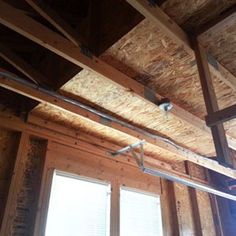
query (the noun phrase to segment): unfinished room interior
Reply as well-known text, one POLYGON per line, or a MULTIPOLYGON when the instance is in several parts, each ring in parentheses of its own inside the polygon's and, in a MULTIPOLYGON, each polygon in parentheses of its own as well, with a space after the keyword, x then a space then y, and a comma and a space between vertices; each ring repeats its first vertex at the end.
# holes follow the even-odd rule
POLYGON ((236 0, 0 0, 0 236, 176 236, 236 236, 236 0))

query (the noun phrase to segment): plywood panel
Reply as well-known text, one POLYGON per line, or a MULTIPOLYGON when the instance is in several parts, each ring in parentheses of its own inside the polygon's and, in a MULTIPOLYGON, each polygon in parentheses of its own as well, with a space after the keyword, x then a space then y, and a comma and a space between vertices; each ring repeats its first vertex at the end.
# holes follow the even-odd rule
POLYGON ((235 60, 236 54, 236 20, 234 20, 225 25, 225 27, 221 27, 220 29, 216 30, 213 32, 210 30, 200 36, 199 39, 204 46, 219 62, 223 65, 235 76, 236 76, 236 58, 235 60))

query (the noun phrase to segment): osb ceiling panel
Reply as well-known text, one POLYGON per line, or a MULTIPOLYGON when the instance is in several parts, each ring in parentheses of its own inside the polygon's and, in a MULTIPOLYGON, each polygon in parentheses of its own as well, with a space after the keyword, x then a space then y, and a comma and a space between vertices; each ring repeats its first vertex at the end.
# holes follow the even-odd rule
MULTIPOLYGON (((105 52, 101 57, 105 61, 130 76, 153 89, 158 93, 169 98, 176 103, 199 117, 203 118, 205 112, 201 89, 199 81, 195 59, 191 57, 179 47, 171 41, 152 23, 147 20, 143 20, 142 22, 105 52)), ((157 132, 194 151, 206 155, 214 155, 214 150, 211 135, 203 132, 169 114, 167 118, 158 107, 131 93, 124 88, 104 78, 94 74, 84 69, 65 85, 61 88, 73 97, 82 97, 91 102, 116 114, 133 123, 147 128, 157 132)), ((114 142, 123 142, 120 138, 125 137, 120 132, 107 130, 107 127, 92 123, 86 121, 84 126, 84 119, 45 105, 36 108, 37 113, 47 118, 59 121, 66 124, 83 129, 89 133, 99 135, 114 142)), ((214 83, 221 108, 231 105, 234 102, 236 97, 232 90, 216 78, 214 78, 214 83)), ((166 153, 158 153, 163 158, 165 157, 170 160, 176 158, 166 153)))
POLYGON ((189 31, 190 30, 203 24, 212 19, 217 18, 220 14, 221 13, 235 4, 236 4, 236 0, 167 0, 162 4, 161 8, 177 23, 184 29, 189 31))
POLYGON ((236 76, 236 12, 235 15, 234 20, 230 20, 225 26, 215 30, 213 29, 208 31, 200 36, 199 39, 204 46, 219 62, 223 65, 235 76, 236 76))
MULTIPOLYGON (((155 26, 155 24, 147 20, 144 20, 103 54, 101 58, 115 67, 147 86, 151 88, 161 95, 169 98, 176 103, 190 112, 204 119, 206 112, 196 64, 195 58, 190 56, 167 37, 155 26)), ((214 78, 214 84, 219 103, 220 108, 226 107, 235 103, 236 95, 234 91, 216 78, 214 78)))
MULTIPOLYGON (((72 113, 55 107, 51 105, 45 104, 40 104, 35 108, 33 113, 41 117, 49 120, 56 121, 60 124, 77 130, 78 131, 80 130, 92 135, 99 137, 112 142, 117 145, 126 146, 134 143, 140 140, 127 134, 118 131, 111 128, 92 121, 89 119, 76 115, 72 113)), ((174 161, 180 161, 184 160, 183 157, 175 155, 165 150, 161 149, 154 145, 150 144, 145 144, 145 153, 156 158, 158 155, 158 159, 163 160, 167 162, 174 161)))

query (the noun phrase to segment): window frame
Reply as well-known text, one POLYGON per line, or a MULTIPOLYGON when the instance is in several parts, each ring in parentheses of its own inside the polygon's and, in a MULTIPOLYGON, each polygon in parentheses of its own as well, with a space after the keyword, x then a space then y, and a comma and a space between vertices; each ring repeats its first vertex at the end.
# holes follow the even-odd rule
MULTIPOLYGON (((47 211, 47 215, 45 219, 45 231, 46 229, 46 224, 47 224, 49 208, 51 196, 51 191, 54 179, 56 175, 59 176, 69 178, 86 182, 90 183, 97 184, 105 186, 110 189, 109 195, 110 195, 109 199, 110 198, 108 203, 110 203, 110 205, 107 210, 109 211, 108 215, 109 215, 111 206, 111 189, 112 187, 110 182, 108 181, 104 181, 97 179, 92 178, 90 177, 79 175, 72 173, 67 172, 55 169, 53 172, 53 176, 51 182, 51 187, 49 195, 49 199, 47 211)), ((109 222, 107 226, 109 230, 110 227, 110 215, 109 218, 109 222)), ((44 233, 45 235, 45 232, 44 233)))
MULTIPOLYGON (((90 180, 91 179, 98 183, 105 182, 110 184, 111 188, 110 207, 110 236, 119 236, 120 234, 120 188, 126 187, 132 189, 136 189, 137 191, 160 196, 160 203, 162 209, 162 199, 161 194, 162 190, 160 178, 147 175, 141 172, 135 164, 133 166, 128 164, 127 161, 122 160, 121 156, 117 161, 106 155, 100 155, 100 153, 96 151, 92 153, 80 146, 74 147, 68 146, 51 141, 49 141, 47 150, 45 160, 41 182, 40 193, 34 231, 34 236, 41 236, 45 235, 46 220, 49 204, 52 181, 54 172, 63 173, 68 173, 69 176, 80 176, 78 177, 90 180)), ((164 220, 162 214, 162 224, 164 230, 164 220)))

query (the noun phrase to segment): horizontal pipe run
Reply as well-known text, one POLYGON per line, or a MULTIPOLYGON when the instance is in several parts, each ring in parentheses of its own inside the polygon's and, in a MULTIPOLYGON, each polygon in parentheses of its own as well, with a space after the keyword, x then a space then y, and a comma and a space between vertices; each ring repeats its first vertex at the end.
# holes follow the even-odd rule
MULTIPOLYGON (((55 98, 60 99, 66 102, 77 106, 85 110, 93 113, 105 119, 110 120, 147 136, 161 140, 178 147, 183 148, 170 140, 161 136, 155 135, 148 132, 139 128, 129 124, 116 118, 99 111, 89 106, 85 105, 78 101, 61 95, 56 92, 52 91, 31 83, 25 80, 5 72, 0 71, 0 75, 9 79, 15 81, 24 85, 42 92, 51 96, 55 98)), ((236 196, 226 193, 210 187, 206 185, 182 178, 172 174, 167 173, 167 172, 144 167, 144 166, 139 164, 140 169, 145 173, 167 179, 168 180, 180 183, 185 185, 191 187, 210 193, 229 199, 236 201, 236 196)))
POLYGON ((109 115, 108 115, 78 101, 64 96, 56 92, 35 84, 33 84, 6 71, 0 69, 0 79, 1 81, 0 86, 22 94, 40 102, 45 102, 56 106, 57 107, 67 110, 79 115, 81 111, 82 116, 90 118, 96 122, 109 127, 116 127, 113 129, 121 130, 126 133, 135 132, 134 136, 138 138, 143 138, 150 141, 147 141, 161 148, 167 148, 171 153, 173 150, 173 153, 184 157, 191 162, 212 170, 217 172, 223 175, 228 176, 232 178, 236 178, 236 170, 222 166, 216 161, 208 159, 206 156, 196 153, 177 144, 171 140, 162 136, 155 134, 150 133, 150 132, 109 115), (85 110, 89 114, 83 114, 85 110), (78 114, 78 109, 81 110, 78 114), (107 121, 102 123, 102 120, 107 121))
POLYGON ((140 166, 140 169, 145 173, 150 175, 159 177, 175 182, 182 184, 186 186, 194 188, 205 192, 219 196, 230 200, 236 201, 236 196, 222 191, 216 189, 207 185, 201 183, 197 183, 193 181, 178 177, 179 176, 173 175, 164 171, 156 170, 142 166, 140 166))
MULTIPOLYGON (((68 103, 79 107, 98 116, 103 119, 114 122, 120 125, 130 129, 139 133, 143 135, 151 138, 156 140, 160 140, 171 145, 180 150, 185 151, 191 153, 195 153, 177 144, 171 140, 160 135, 155 134, 151 134, 151 133, 145 130, 130 124, 124 121, 118 119, 114 117, 103 112, 97 110, 74 99, 66 97, 62 95, 57 92, 44 88, 42 86, 29 82, 26 80, 12 74, 4 71, 0 71, 0 76, 2 76, 10 80, 12 80, 28 87, 39 91, 50 96, 68 103)), ((209 157, 203 155, 197 154, 198 155, 204 158, 208 158, 209 157)))

